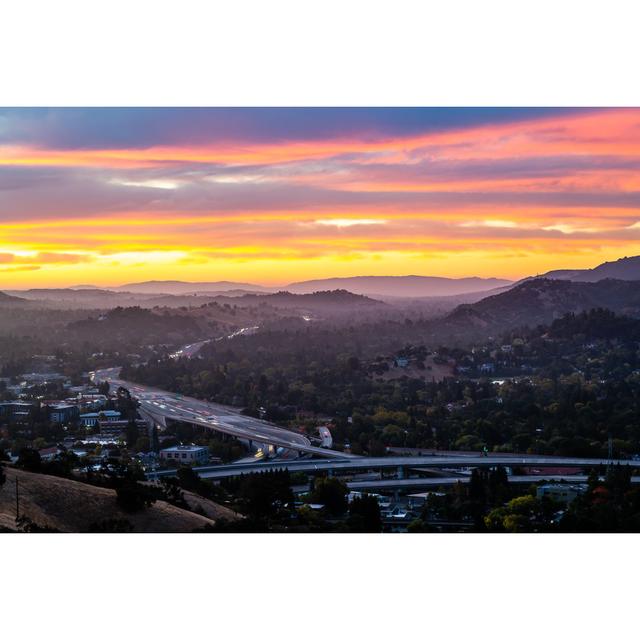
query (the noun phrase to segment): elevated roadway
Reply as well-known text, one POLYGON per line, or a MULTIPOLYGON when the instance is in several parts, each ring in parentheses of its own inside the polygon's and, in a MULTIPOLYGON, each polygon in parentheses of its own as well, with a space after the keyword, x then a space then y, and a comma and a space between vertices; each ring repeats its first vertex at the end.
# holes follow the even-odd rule
MULTIPOLYGON (((483 468, 500 466, 517 467, 532 467, 536 468, 555 467, 584 469, 601 466, 605 467, 611 462, 605 459, 526 456, 506 458, 502 456, 424 456, 354 457, 346 459, 281 461, 196 467, 194 469, 201 478, 219 480, 244 474, 286 469, 292 472, 302 472, 311 474, 340 472, 345 474, 376 470, 394 470, 405 476, 409 470, 449 469, 456 470, 467 468, 483 468)), ((150 473, 149 478, 165 475, 175 475, 175 469, 150 473)), ((640 461, 631 460, 619 462, 634 468, 640 468, 640 461)))
POLYGON ((96 383, 107 382, 113 388, 123 387, 140 402, 140 412, 162 426, 166 426, 166 420, 181 421, 229 435, 249 442, 280 447, 302 453, 337 459, 349 459, 355 457, 348 454, 312 445, 304 435, 282 428, 263 420, 244 415, 236 408, 188 397, 121 379, 117 368, 99 370, 93 373, 93 379, 96 383))
MULTIPOLYGON (((452 485, 459 483, 469 483, 469 476, 458 476, 456 477, 443 477, 435 478, 431 477, 403 479, 387 479, 352 481, 346 483, 347 487, 352 491, 381 490, 401 490, 427 488, 452 485)), ((588 480, 588 476, 582 475, 530 475, 526 476, 508 476, 508 482, 516 484, 532 484, 540 482, 559 482, 571 484, 585 484, 588 480)), ((640 476, 631 478, 632 484, 640 484, 640 476)), ((307 489, 299 488, 298 492, 306 492, 307 489)))

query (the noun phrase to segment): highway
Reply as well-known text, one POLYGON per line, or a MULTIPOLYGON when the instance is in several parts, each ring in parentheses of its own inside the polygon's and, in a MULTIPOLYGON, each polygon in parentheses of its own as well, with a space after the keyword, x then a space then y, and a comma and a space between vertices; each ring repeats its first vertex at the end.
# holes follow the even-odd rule
MULTIPOLYGON (((413 456, 365 457, 354 457, 347 459, 323 460, 268 461, 257 463, 194 467, 200 478, 219 480, 249 473, 288 469, 291 472, 317 473, 340 472, 359 472, 376 469, 407 470, 432 469, 454 469, 480 467, 512 466, 527 467, 565 467, 582 469, 601 465, 605 467, 609 464, 609 460, 603 459, 528 456, 504 458, 503 456, 477 456, 427 456, 417 457, 413 456)), ((175 475, 175 470, 167 470, 148 474, 149 479, 165 475, 175 475)), ((620 462, 633 468, 640 468, 640 461, 631 460, 620 462)))
POLYGON ((256 332, 259 328, 258 326, 240 328, 229 335, 200 341, 189 344, 179 349, 170 355, 171 358, 176 359, 184 357, 189 359, 195 356, 206 343, 221 341, 227 339, 232 339, 239 336, 246 335, 251 335, 256 332))
POLYGON ((124 387, 140 402, 140 412, 164 426, 167 419, 185 422, 213 430, 255 443, 265 444, 329 458, 351 458, 355 456, 311 445, 310 441, 303 435, 277 426, 263 420, 241 414, 238 409, 181 395, 120 379, 119 368, 97 370, 93 375, 94 383, 108 382, 112 388, 124 387))
POLYGON ((191 358, 195 356, 203 346, 212 340, 203 340, 185 346, 176 351, 169 356, 174 359, 183 357, 187 358, 191 358))
MULTIPOLYGON (((454 485, 459 482, 464 483, 469 483, 469 476, 459 476, 457 477, 447 477, 435 478, 431 477, 403 479, 383 479, 346 482, 347 486, 352 491, 378 490, 415 489, 449 485, 454 485)), ((560 482, 576 484, 586 483, 589 477, 582 475, 541 475, 515 476, 508 476, 509 483, 524 484, 532 484, 540 482, 560 482)), ((633 484, 640 484, 640 476, 630 478, 633 484)), ((308 490, 301 487, 297 492, 304 492, 308 490)))

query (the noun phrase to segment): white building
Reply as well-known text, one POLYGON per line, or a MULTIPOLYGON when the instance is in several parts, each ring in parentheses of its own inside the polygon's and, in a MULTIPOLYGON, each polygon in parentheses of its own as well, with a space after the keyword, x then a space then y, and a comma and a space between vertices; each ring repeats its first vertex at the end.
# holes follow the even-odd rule
POLYGON ((203 464, 209 461, 209 451, 207 447, 192 445, 179 445, 161 450, 159 453, 161 460, 169 461, 182 464, 203 464))
POLYGON ((86 427, 93 427, 97 425, 99 421, 115 422, 119 420, 121 415, 120 411, 107 410, 97 413, 86 413, 79 416, 82 424, 86 427))

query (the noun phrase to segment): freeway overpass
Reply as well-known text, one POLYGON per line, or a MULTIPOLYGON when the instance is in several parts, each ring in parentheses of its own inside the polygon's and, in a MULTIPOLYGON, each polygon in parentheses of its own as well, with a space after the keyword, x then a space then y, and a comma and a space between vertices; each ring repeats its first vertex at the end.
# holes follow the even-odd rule
MULTIPOLYGON (((353 491, 396 490, 430 488, 469 482, 469 476, 436 477, 402 479, 387 479, 352 481, 346 483, 347 487, 353 491)), ((533 484, 539 482, 558 482, 583 484, 587 482, 589 476, 581 475, 541 475, 515 476, 508 476, 509 483, 522 484, 533 484)), ((633 484, 640 484, 640 476, 630 478, 633 484)), ((309 489, 300 487, 298 492, 303 493, 309 489)))
POLYGON ((257 443, 293 450, 297 452, 338 459, 351 459, 352 455, 311 445, 310 441, 303 435, 277 426, 266 421, 244 415, 236 408, 184 396, 159 389, 120 379, 118 368, 97 370, 92 376, 95 383, 108 382, 111 387, 123 387, 140 402, 140 413, 164 427, 167 420, 186 422, 200 427, 214 430, 249 442, 250 446, 257 443))
MULTIPOLYGON (((520 457, 488 456, 425 456, 353 457, 349 459, 281 461, 197 467, 193 469, 204 479, 219 480, 244 474, 287 469, 291 472, 302 472, 312 474, 341 472, 345 473, 375 470, 396 470, 401 480, 408 470, 451 469, 505 466, 514 467, 562 467, 583 469, 602 465, 606 467, 611 462, 605 459, 573 458, 550 456, 537 456, 525 455, 520 457)), ((148 473, 149 479, 175 475, 175 469, 148 473)), ((640 468, 640 461, 631 460, 620 462, 634 468, 640 468)))

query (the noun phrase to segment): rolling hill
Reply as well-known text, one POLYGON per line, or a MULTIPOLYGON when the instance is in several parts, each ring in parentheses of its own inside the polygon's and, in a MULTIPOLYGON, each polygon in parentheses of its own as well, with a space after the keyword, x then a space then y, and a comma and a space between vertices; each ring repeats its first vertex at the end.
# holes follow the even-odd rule
POLYGON ((486 278, 473 277, 456 279, 450 278, 411 275, 409 276, 364 276, 303 281, 291 284, 284 288, 293 293, 311 293, 319 291, 341 289, 357 294, 371 296, 416 297, 439 296, 445 296, 486 291, 511 284, 511 281, 497 278, 486 278))
POLYGON ((457 331, 464 330, 493 333, 517 327, 545 324, 569 312, 578 312, 600 307, 610 309, 617 313, 640 318, 640 282, 607 279, 596 282, 576 282, 543 278, 538 278, 524 282, 509 290, 483 299, 473 304, 465 304, 458 307, 441 321, 443 325, 457 331))
POLYGON ((21 307, 29 305, 29 301, 23 298, 15 296, 0 292, 0 307, 21 307))
POLYGON ((273 290, 259 285, 226 281, 208 282, 159 281, 146 281, 148 282, 132 283, 110 288, 115 291, 143 294, 170 294, 177 295, 197 293, 220 293, 232 290, 241 290, 253 292, 258 292, 263 291, 268 292, 273 290))
POLYGON ((561 280, 566 280, 574 282, 596 282, 606 279, 613 279, 629 281, 635 281, 640 280, 640 256, 634 256, 621 258, 615 261, 603 263, 591 269, 565 270, 552 270, 538 277, 561 280))
MULTIPOLYGON (((268 304, 283 308, 309 308, 366 306, 367 307, 382 307, 385 303, 365 296, 338 289, 321 291, 307 294, 296 294, 286 291, 282 291, 272 294, 259 295, 249 294, 236 298, 228 298, 228 301, 239 306, 261 304, 268 304)), ((226 297, 220 296, 216 300, 224 300, 226 297)))
POLYGON ((260 285, 225 281, 209 282, 155 281, 127 284, 109 289, 115 291, 143 294, 160 294, 181 295, 197 293, 226 293, 234 291, 234 295, 245 293, 274 293, 282 291, 299 294, 306 294, 339 289, 362 295, 377 296, 412 297, 445 296, 486 291, 511 284, 510 280, 495 278, 486 278, 472 277, 455 279, 451 277, 411 276, 362 276, 311 280, 292 283, 281 287, 268 287, 260 285))

